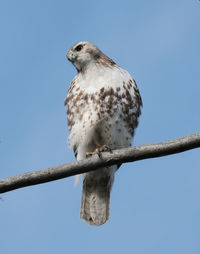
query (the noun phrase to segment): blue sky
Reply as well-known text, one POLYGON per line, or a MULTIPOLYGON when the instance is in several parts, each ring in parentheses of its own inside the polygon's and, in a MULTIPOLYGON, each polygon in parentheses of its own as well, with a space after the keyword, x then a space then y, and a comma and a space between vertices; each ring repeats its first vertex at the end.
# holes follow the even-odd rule
MULTIPOLYGON (((73 152, 67 149, 67 138, 68 134, 64 101, 70 83, 76 73, 75 69, 65 58, 66 52, 72 44, 82 40, 87 40, 94 43, 118 64, 129 71, 137 82, 142 96, 144 105, 139 126, 136 133, 134 144, 139 145, 160 142, 198 132, 200 128, 200 103, 199 99, 200 89, 200 4, 199 0, 139 1, 97 1, 9 0, 0 2, 0 29, 1 33, 0 48, 1 55, 0 60, 0 178, 33 170, 37 170, 69 162, 74 160, 73 152)), ((199 149, 167 157, 124 164, 117 173, 111 197, 111 217, 109 222, 100 227, 91 227, 79 219, 81 185, 74 189, 74 177, 45 184, 17 190, 1 195, 0 206, 0 239, 1 253, 80 253, 124 253, 151 254, 200 253, 200 219, 200 162, 199 149)))

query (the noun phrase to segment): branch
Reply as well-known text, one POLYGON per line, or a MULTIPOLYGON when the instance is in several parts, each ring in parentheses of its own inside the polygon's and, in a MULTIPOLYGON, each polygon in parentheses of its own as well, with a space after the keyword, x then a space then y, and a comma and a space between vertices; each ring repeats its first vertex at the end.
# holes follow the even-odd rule
POLYGON ((132 162, 145 159, 153 158, 179 153, 196 148, 200 147, 200 133, 195 134, 172 140, 171 141, 139 146, 117 150, 112 151, 112 153, 106 152, 102 153, 101 159, 96 155, 84 160, 69 163, 58 166, 37 171, 30 172, 10 177, 0 180, 0 193, 3 193, 20 188, 33 185, 39 184, 56 180, 74 175, 80 174, 91 171, 96 170, 102 167, 116 164, 120 164, 128 162, 132 162))

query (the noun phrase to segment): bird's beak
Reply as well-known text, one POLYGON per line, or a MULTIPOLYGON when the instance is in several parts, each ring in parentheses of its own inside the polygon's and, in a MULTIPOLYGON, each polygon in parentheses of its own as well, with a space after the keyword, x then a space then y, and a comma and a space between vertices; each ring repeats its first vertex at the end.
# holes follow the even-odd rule
POLYGON ((74 62, 76 57, 74 53, 70 51, 69 51, 66 56, 68 60, 72 62, 73 63, 74 62))

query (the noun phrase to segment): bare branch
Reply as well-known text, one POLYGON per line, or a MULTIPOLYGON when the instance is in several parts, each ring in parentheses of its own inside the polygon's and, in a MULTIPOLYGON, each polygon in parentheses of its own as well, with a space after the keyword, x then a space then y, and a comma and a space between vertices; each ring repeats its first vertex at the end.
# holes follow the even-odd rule
POLYGON ((90 158, 80 161, 78 161, 58 166, 37 171, 30 172, 10 177, 0 180, 0 193, 3 193, 20 188, 33 185, 39 184, 56 180, 74 175, 92 171, 104 166, 109 166, 115 164, 120 164, 128 162, 132 162, 140 160, 159 157, 182 152, 192 149, 200 147, 200 133, 195 134, 176 139, 170 141, 147 145, 138 146, 119 150, 115 150, 111 153, 107 152, 103 153, 100 159, 96 154, 90 158))

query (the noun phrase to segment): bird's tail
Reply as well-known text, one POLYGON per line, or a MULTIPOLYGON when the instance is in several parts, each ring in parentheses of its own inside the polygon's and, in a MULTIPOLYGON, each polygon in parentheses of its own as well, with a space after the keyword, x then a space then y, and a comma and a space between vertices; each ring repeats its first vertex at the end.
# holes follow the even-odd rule
POLYGON ((93 173, 87 173, 84 178, 83 180, 82 199, 81 207, 80 218, 85 220, 88 224, 93 225, 101 225, 105 223, 109 218, 110 202, 110 195, 114 174, 112 175, 107 175, 107 174, 100 177, 97 176, 93 173))

